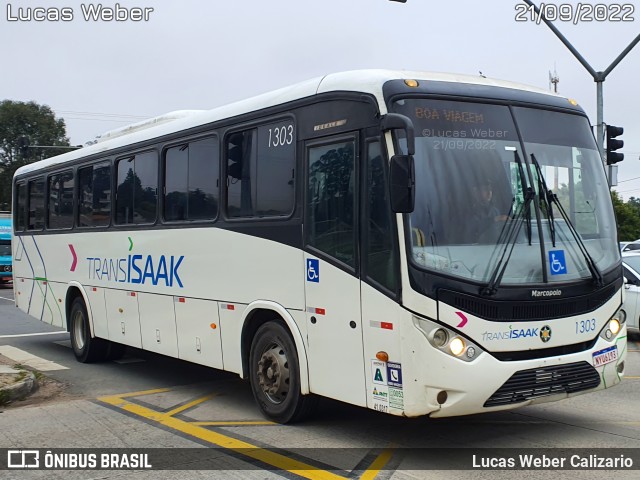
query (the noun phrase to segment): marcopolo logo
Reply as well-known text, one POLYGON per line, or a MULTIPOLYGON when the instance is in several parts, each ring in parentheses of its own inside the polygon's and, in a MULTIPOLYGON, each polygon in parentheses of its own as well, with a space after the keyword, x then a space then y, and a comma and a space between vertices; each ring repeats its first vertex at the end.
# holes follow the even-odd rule
POLYGON ((561 296, 563 292, 559 289, 555 289, 557 290, 532 290, 531 292, 531 296, 534 297, 550 297, 561 296))

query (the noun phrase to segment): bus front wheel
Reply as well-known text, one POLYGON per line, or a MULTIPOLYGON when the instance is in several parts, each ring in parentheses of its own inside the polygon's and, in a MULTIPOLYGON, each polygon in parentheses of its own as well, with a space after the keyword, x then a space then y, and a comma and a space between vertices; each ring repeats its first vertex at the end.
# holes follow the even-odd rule
POLYGON ((82 298, 78 297, 72 302, 70 314, 70 332, 72 349, 78 361, 85 363, 89 363, 99 361, 106 359, 109 349, 109 345, 108 341, 91 336, 89 321, 86 307, 82 298))
POLYGON ((300 391, 300 374, 298 357, 294 342, 286 328, 279 321, 269 321, 261 326, 256 332, 251 345, 249 364, 250 368, 250 379, 253 395, 259 407, 268 418, 276 422, 284 424, 299 421, 310 414, 317 400, 310 395, 302 395, 300 391))

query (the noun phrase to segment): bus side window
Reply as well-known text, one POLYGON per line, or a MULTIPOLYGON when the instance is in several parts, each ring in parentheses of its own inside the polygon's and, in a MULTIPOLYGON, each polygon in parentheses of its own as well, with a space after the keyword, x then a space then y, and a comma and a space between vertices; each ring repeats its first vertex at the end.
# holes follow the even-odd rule
POLYGON ((157 204, 157 174, 158 164, 157 155, 155 151, 139 153, 132 157, 122 159, 117 162, 117 172, 118 184, 116 192, 116 224, 147 224, 152 223, 156 220, 157 204))
POLYGON ((25 230, 26 222, 26 209, 27 191, 25 183, 17 184, 17 207, 14 212, 15 218, 15 231, 17 232, 25 230))
POLYGON ((164 200, 163 217, 167 221, 204 220, 213 219, 217 216, 218 206, 219 169, 218 143, 217 138, 212 137, 169 148, 165 153, 164 167, 165 171, 164 200))
POLYGON ((365 248, 366 270, 366 276, 395 293, 397 284, 395 259, 393 247, 393 230, 392 215, 388 195, 388 186, 387 175, 379 141, 367 143, 367 195, 366 212, 367 218, 366 223, 367 227, 365 248))
POLYGON ((111 174, 110 163, 107 162, 78 169, 78 213, 77 226, 82 227, 108 226, 111 219, 111 174))
POLYGON ((295 127, 292 119, 283 120, 261 125, 256 128, 230 134, 227 138, 227 212, 230 217, 284 217, 290 215, 294 209, 295 169, 295 127))
POLYGON ((67 229, 73 227, 73 191, 74 179, 72 171, 66 171, 61 173, 50 175, 48 179, 48 196, 47 229, 67 229))
POLYGON ((45 201, 44 194, 45 186, 44 179, 41 178, 28 182, 28 206, 29 212, 27 230, 42 230, 44 226, 44 209, 45 201))

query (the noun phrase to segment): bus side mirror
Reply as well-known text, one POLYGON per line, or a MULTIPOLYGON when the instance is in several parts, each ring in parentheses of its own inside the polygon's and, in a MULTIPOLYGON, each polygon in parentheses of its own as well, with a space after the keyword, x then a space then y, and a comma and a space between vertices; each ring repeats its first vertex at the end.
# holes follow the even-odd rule
POLYGON ((389 178, 390 184, 390 192, 391 208, 394 213, 409 213, 413 212, 415 203, 415 179, 414 158, 410 155, 394 155, 390 161, 390 174, 389 178))

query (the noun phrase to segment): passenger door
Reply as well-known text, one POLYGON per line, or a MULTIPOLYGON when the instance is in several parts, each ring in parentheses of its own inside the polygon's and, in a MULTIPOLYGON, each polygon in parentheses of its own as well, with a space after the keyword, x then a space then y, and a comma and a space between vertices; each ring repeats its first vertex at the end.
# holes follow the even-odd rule
POLYGON ((312 392, 362 406, 366 406, 366 399, 360 295, 359 262, 359 205, 358 201, 359 183, 359 137, 357 133, 349 133, 307 142, 305 146, 306 173, 305 178, 305 283, 310 387, 312 392))

